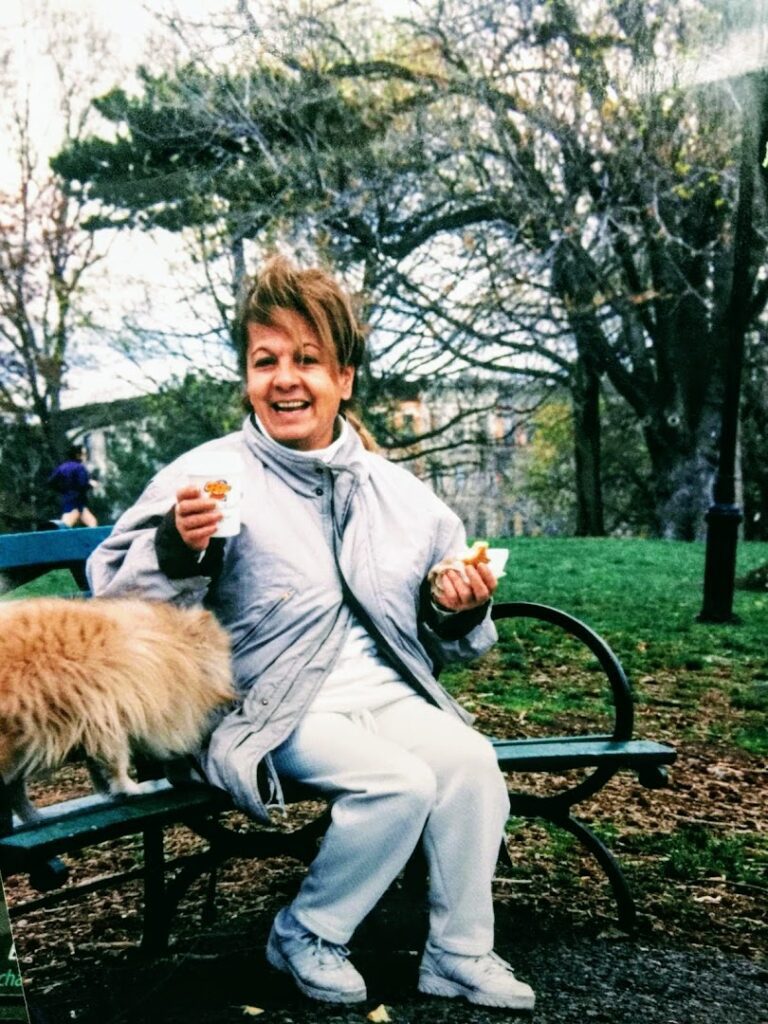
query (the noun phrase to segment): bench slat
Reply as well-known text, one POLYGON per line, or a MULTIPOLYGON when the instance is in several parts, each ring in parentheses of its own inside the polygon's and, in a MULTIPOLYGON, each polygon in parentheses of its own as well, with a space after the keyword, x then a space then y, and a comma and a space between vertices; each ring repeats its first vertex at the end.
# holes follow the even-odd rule
POLYGON ((98 545, 110 535, 112 526, 77 528, 3 535, 0 541, 0 571, 30 566, 41 566, 52 568, 72 562, 84 562, 98 545))
POLYGON ((41 820, 18 826, 12 833, 0 837, 0 863, 9 871, 19 865, 23 866, 25 853, 45 857, 140 831, 146 827, 162 827, 175 824, 189 815, 198 815, 233 806, 225 794, 206 786, 173 787, 166 780, 141 783, 144 792, 123 799, 97 796, 76 799, 41 809, 41 820))
MULTIPOLYGON (((40 810, 40 821, 18 825, 13 832, 0 838, 0 858, 20 856, 27 852, 50 855, 81 847, 84 836, 90 844, 138 831, 137 826, 161 826, 177 822, 187 814, 223 810, 233 806, 225 794, 205 786, 174 787, 165 780, 150 780, 140 784, 143 792, 124 799, 94 795, 67 801, 40 810)), ((603 765, 632 768, 673 764, 676 757, 675 749, 664 744, 644 740, 614 741, 609 737, 566 737, 536 739, 494 740, 493 744, 500 767, 505 771, 554 771, 603 765)))
POLYGON ((493 744, 501 769, 507 771, 553 771, 602 765, 613 765, 630 768, 638 768, 671 764, 676 760, 676 750, 665 744, 642 740, 616 741, 607 736, 564 736, 535 739, 494 740, 493 744))

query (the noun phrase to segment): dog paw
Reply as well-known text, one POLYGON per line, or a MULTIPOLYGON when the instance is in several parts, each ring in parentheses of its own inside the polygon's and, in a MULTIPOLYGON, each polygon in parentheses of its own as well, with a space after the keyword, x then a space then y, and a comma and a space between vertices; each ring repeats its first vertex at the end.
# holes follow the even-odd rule
POLYGON ((118 798, 133 795, 140 794, 142 790, 141 786, 136 782, 129 778, 112 783, 109 791, 111 796, 118 798))

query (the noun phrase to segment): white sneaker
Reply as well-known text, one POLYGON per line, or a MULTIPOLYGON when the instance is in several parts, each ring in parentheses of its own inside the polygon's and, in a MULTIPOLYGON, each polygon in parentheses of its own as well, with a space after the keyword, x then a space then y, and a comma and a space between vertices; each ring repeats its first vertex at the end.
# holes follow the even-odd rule
POLYGON ((354 1003, 366 1001, 367 995, 365 981, 348 959, 349 951, 345 946, 328 942, 294 924, 290 912, 284 909, 277 916, 271 930, 266 949, 267 960, 275 968, 291 975, 296 985, 303 994, 314 999, 331 1003, 354 1003))
POLYGON ((423 993, 448 998, 462 996, 472 1003, 479 1005, 524 1010, 533 1010, 536 996, 530 986, 517 980, 510 965, 494 952, 481 956, 467 956, 438 951, 426 950, 422 958, 419 974, 418 990, 423 993))

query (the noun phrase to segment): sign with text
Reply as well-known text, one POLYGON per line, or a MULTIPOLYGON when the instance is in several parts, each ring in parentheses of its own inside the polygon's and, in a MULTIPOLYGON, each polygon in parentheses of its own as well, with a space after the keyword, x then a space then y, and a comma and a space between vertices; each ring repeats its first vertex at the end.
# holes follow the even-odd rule
POLYGON ((0 1022, 12 1021, 27 1024, 29 1020, 23 990, 22 981, 14 944, 2 881, 0 878, 0 1022))

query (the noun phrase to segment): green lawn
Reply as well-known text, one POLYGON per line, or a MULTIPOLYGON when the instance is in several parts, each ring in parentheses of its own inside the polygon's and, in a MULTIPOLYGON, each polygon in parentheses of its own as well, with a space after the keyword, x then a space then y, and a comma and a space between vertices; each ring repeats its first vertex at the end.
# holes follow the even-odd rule
MULTIPOLYGON (((768 862, 768 841, 759 823, 765 817, 764 758, 768 753, 768 593, 737 590, 733 608, 742 621, 733 625, 703 625, 695 622, 701 603, 705 545, 642 540, 529 538, 494 542, 511 548, 506 574, 496 599, 533 601, 556 606, 584 620, 610 643, 627 671, 635 695, 636 735, 671 742, 679 751, 670 789, 644 798, 629 776, 612 782, 581 815, 619 852, 641 909, 643 927, 683 941, 711 942, 758 957, 765 948, 765 873, 768 862)), ((515 619, 500 623, 500 643, 473 669, 453 670, 441 677, 490 732, 522 735, 601 731, 612 724, 603 678, 590 654, 549 627, 515 619)), ((509 824, 510 844, 518 875, 529 883, 532 913, 549 903, 534 894, 556 878, 556 902, 589 918, 595 905, 584 901, 584 861, 571 837, 554 828, 512 818, 509 824)), ((768 561, 768 544, 740 544, 737 577, 768 561)))
MULTIPOLYGON (((695 620, 702 601, 704 545, 636 539, 553 538, 523 538, 512 540, 494 539, 494 545, 511 548, 506 574, 500 583, 497 601, 524 600, 553 605, 581 618, 606 639, 618 655, 631 680, 639 712, 654 719, 663 734, 707 739, 736 746, 753 753, 768 753, 768 731, 765 727, 768 684, 768 592, 736 590, 734 609, 742 621, 734 625, 702 625, 695 620)), ((479 665, 445 672, 443 682, 472 709, 499 707, 520 717, 520 734, 582 725, 590 731, 608 726, 610 711, 596 661, 575 642, 563 641, 558 631, 519 620, 500 624, 500 643, 479 665)), ((53 573, 13 593, 17 596, 75 590, 68 573, 53 573)), ((738 576, 768 561, 768 543, 752 543, 739 546, 738 576)))
MULTIPOLYGON (((632 683, 639 710, 659 720, 662 731, 724 741, 754 753, 768 753, 765 716, 768 699, 768 593, 736 590, 734 609, 742 621, 733 625, 702 625, 695 620, 702 601, 704 545, 649 540, 524 538, 492 541, 511 548, 506 575, 500 582, 497 601, 522 600, 552 605, 581 618, 607 640, 620 659, 632 683)), ((557 630, 520 621, 500 623, 500 643, 478 670, 460 669, 445 673, 445 683, 471 707, 494 705, 521 715, 521 732, 550 731, 573 720, 606 724, 608 712, 596 662, 573 642, 562 640, 557 630)), ((737 576, 768 560, 768 543, 741 544, 737 576)))
MULTIPOLYGON (((618 650, 629 669, 647 670, 658 666, 700 668, 707 658, 721 654, 760 658, 763 669, 768 669, 768 651, 764 645, 768 623, 768 594, 737 590, 733 609, 743 621, 737 626, 705 626, 694 621, 702 603, 704 544, 659 541, 582 538, 556 539, 526 538, 497 543, 511 548, 506 575, 499 585, 498 600, 529 600, 557 606, 587 621, 618 650)), ((740 544, 737 576, 768 560, 768 543, 740 544)))
POLYGON ((0 592, 0 600, 33 597, 72 595, 78 594, 79 590, 68 570, 55 570, 9 592, 4 593, 0 592))

